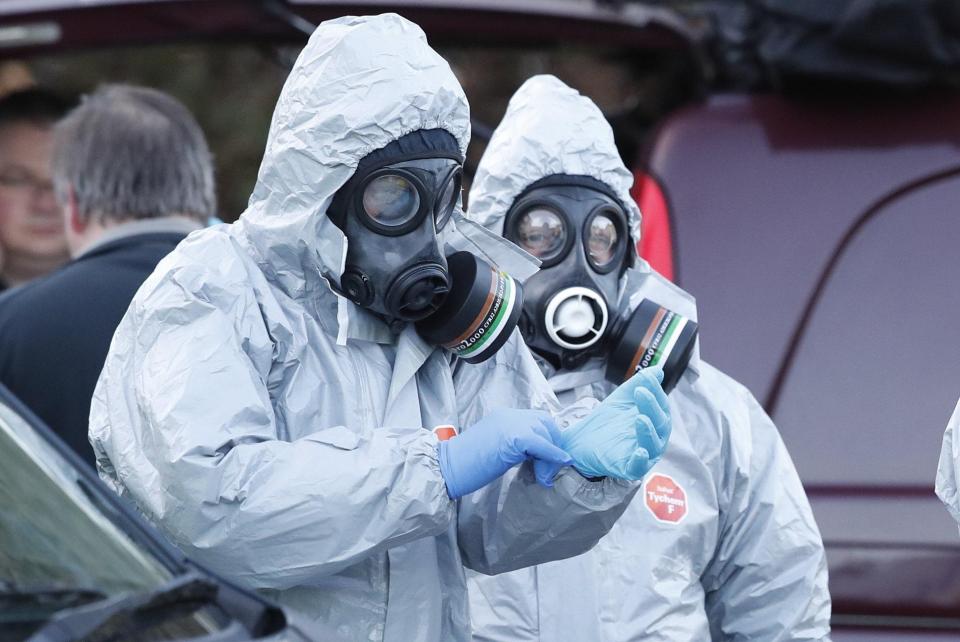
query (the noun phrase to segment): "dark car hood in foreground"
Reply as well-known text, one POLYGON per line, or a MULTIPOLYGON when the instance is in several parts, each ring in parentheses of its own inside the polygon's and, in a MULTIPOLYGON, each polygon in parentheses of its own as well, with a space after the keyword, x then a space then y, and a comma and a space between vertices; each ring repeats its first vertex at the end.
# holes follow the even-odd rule
MULTIPOLYGON (((1 430, 8 431, 34 447, 28 451, 40 470, 47 468, 56 471, 58 478, 79 489, 95 509, 96 518, 108 521, 129 537, 134 547, 173 577, 173 582, 191 581, 200 586, 204 595, 203 603, 217 606, 225 618, 219 630, 196 640, 244 640, 261 639, 265 642, 290 642, 308 640, 305 631, 317 632, 322 640, 338 640, 333 632, 317 631, 317 626, 308 623, 300 615, 273 605, 252 592, 233 585, 186 558, 143 519, 133 506, 122 500, 103 484, 91 468, 0 383, 0 407, 7 423, 1 430)), ((123 593, 110 598, 57 612, 56 617, 65 616, 66 620, 49 621, 50 629, 35 633, 38 639, 71 640, 87 625, 117 626, 120 631, 125 624, 121 610, 108 610, 103 613, 104 620, 100 623, 98 609, 130 600, 132 608, 140 599, 136 594, 123 593)), ((56 518, 71 536, 70 522, 62 520, 59 513, 56 518)), ((0 632, 0 638, 7 639, 4 635, 8 628, 0 632)), ((153 626, 145 618, 143 626, 153 626)), ((141 599, 146 604, 151 598, 147 596, 141 599)))

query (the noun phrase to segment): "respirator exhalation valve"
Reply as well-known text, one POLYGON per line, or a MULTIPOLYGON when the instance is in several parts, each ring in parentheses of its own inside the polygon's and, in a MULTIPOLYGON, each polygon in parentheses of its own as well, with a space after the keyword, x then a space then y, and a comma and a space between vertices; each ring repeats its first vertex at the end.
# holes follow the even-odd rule
POLYGON ((595 291, 582 287, 570 287, 562 290, 552 297, 546 307, 544 323, 546 331, 551 340, 561 347, 570 350, 583 350, 592 346, 600 340, 606 330, 609 317, 607 307, 602 297, 595 291))

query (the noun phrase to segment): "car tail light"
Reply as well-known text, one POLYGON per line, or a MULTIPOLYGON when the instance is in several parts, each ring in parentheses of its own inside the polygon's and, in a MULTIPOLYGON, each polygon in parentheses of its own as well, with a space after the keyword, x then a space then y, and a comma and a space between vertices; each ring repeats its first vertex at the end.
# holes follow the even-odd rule
POLYGON ((675 276, 670 215, 666 199, 660 186, 655 179, 639 170, 634 173, 634 184, 631 190, 631 194, 642 212, 641 239, 637 248, 639 253, 652 267, 669 280, 673 281, 675 276))

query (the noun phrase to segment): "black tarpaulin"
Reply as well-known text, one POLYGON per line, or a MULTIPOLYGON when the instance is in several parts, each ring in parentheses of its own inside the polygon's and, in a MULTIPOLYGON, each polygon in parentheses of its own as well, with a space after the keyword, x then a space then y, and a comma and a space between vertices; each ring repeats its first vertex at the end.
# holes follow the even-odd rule
POLYGON ((880 85, 908 89, 939 86, 960 86, 960 0, 847 0, 843 1, 753 0, 748 2, 710 2, 699 5, 713 20, 715 29, 714 44, 718 76, 726 84, 740 87, 775 88, 800 80, 820 80, 880 85))

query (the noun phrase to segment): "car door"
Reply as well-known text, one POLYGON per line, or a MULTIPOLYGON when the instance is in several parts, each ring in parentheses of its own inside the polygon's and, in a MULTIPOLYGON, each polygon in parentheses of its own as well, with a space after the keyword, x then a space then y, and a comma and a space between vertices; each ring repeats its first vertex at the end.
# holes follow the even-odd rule
POLYGON ((934 494, 933 487, 943 431, 960 394, 960 168, 908 184, 864 214, 837 251, 818 289, 771 408, 806 488, 827 547, 836 624, 869 623, 884 615, 888 624, 960 627, 960 538, 957 527, 934 494))

